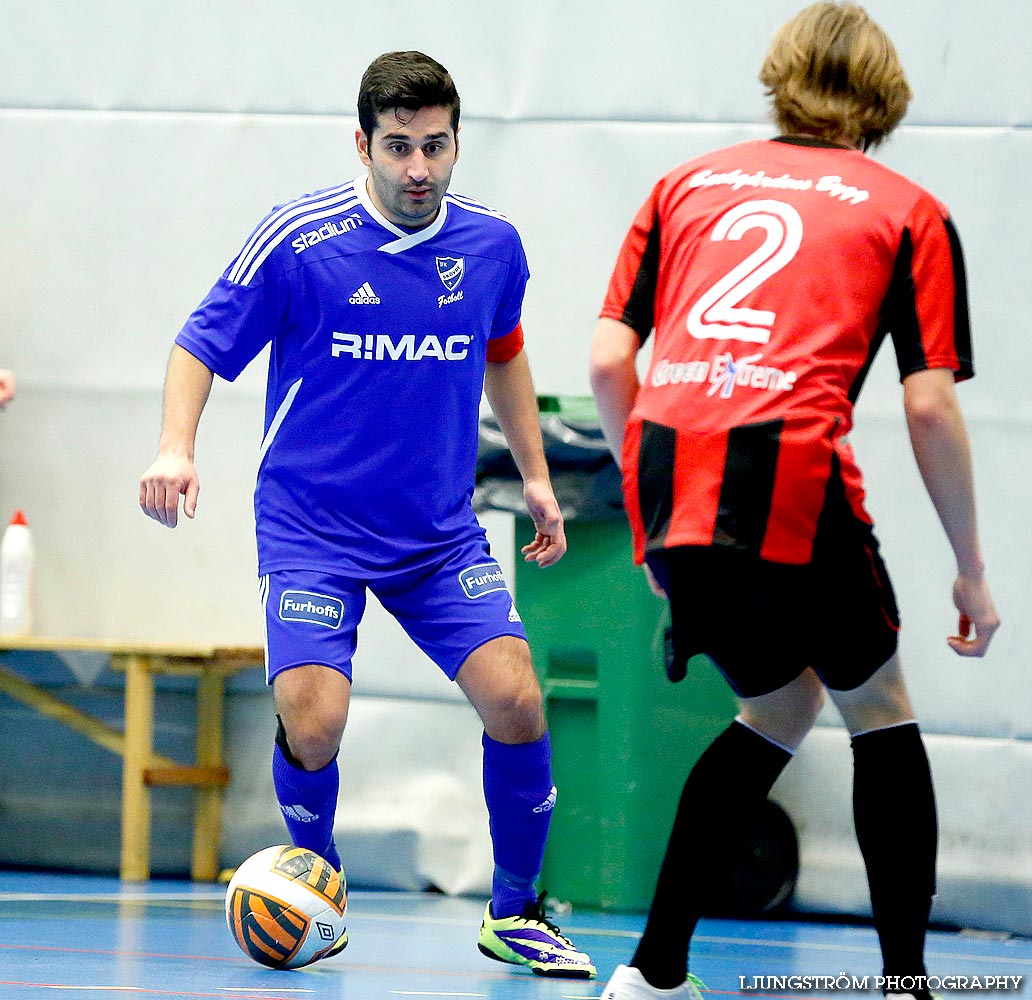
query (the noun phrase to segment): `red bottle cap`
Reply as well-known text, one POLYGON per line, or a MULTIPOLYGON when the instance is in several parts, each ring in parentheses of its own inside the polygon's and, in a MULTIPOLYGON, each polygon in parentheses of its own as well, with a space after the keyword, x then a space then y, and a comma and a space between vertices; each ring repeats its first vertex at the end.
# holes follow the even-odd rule
POLYGON ((27 526, 27 521, 23 511, 18 509, 14 514, 10 523, 12 525, 18 525, 27 526))

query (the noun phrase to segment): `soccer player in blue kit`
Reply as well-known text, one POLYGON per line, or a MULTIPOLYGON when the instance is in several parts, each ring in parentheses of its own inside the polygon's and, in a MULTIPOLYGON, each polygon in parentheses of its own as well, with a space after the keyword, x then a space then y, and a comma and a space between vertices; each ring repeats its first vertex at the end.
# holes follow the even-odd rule
POLYGON ((480 398, 484 390, 517 462, 536 535, 522 555, 545 568, 566 551, 562 517, 550 484, 520 320, 528 269, 520 238, 505 216, 448 188, 458 153, 459 98, 448 70, 420 52, 391 52, 374 59, 360 82, 356 146, 366 171, 354 180, 277 207, 265 218, 179 333, 168 364, 159 455, 140 479, 140 504, 148 515, 171 528, 177 524, 180 495, 186 517, 194 517, 199 487, 193 456, 196 430, 215 375, 231 381, 271 341, 265 419, 255 494, 260 593, 265 613, 267 669, 279 719, 272 767, 277 797, 292 839, 342 867, 332 833, 338 786, 337 756, 346 721, 357 630, 370 589, 416 643, 461 689, 483 720, 484 787, 495 861, 494 884, 477 943, 484 955, 550 976, 592 978, 596 967, 546 918, 536 886, 555 796, 542 698, 518 613, 472 509, 480 398))

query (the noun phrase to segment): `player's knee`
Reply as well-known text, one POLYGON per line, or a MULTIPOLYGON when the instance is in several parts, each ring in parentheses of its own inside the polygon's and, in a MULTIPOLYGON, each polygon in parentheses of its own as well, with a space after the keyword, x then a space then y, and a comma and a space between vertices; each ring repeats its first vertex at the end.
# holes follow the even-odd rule
POLYGON ((325 667, 311 666, 291 669, 277 676, 274 685, 275 700, 280 721, 280 730, 277 739, 284 751, 306 770, 317 770, 330 762, 338 751, 346 722, 348 701, 345 682, 325 667))
POLYGON ((544 733, 546 728, 543 703, 540 689, 535 686, 534 690, 523 693, 514 708, 512 720, 519 737, 518 742, 531 742, 540 738, 544 733))
POLYGON ((281 722, 277 740, 289 759, 306 771, 314 771, 326 766, 336 755, 339 749, 342 730, 327 724, 320 726, 307 723, 285 725, 281 722))
POLYGON ((525 684, 512 691, 507 698, 498 703, 494 709, 485 720, 485 729, 490 737, 501 742, 514 744, 534 742, 544 735, 546 728, 542 696, 539 686, 535 684, 525 684))
POLYGON ((329 763, 338 752, 345 724, 345 715, 333 705, 310 706, 307 711, 289 712, 283 716, 283 726, 291 752, 305 770, 317 770, 329 763))
POLYGON ((866 681, 857 688, 847 691, 833 691, 832 696, 843 719, 851 734, 894 725, 914 719, 914 712, 897 656, 894 656, 866 681))
POLYGON ((784 688, 767 696, 743 700, 740 704, 740 716, 747 725, 778 744, 797 749, 812 728, 824 703, 825 695, 824 685, 812 671, 807 671, 784 688))
POLYGON ((837 699, 837 706, 845 724, 851 735, 870 730, 894 726, 904 722, 913 721, 915 717, 911 704, 905 691, 883 691, 872 697, 851 700, 837 699))

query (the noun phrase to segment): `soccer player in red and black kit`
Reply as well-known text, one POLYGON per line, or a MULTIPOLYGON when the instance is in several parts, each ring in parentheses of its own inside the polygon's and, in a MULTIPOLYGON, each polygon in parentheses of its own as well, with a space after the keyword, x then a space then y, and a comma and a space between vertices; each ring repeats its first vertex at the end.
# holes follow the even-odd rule
POLYGON ((880 342, 889 335, 895 349, 913 452, 958 564, 953 596, 961 624, 948 643, 961 656, 983 656, 999 621, 984 575, 967 438, 953 384, 973 375, 964 268, 958 236, 945 208, 924 189, 863 155, 893 132, 912 95, 891 40, 856 4, 816 3, 792 19, 776 34, 761 71, 781 135, 712 152, 675 169, 657 183, 626 236, 605 300, 592 351, 592 381, 607 442, 622 462, 626 503, 636 554, 671 603, 674 654, 672 680, 683 676, 688 658, 708 653, 738 695, 741 713, 700 758, 686 782, 643 936, 631 963, 618 967, 602 996, 607 1000, 698 997, 687 971, 689 942, 700 914, 711 903, 776 779, 812 726, 828 691, 851 734, 854 759, 854 812, 883 958, 889 989, 927 1000, 923 951, 935 876, 937 821, 928 762, 896 653, 900 617, 864 502, 861 476, 848 441, 854 402, 880 342), (655 342, 650 368, 639 385, 634 357, 654 330, 655 342))

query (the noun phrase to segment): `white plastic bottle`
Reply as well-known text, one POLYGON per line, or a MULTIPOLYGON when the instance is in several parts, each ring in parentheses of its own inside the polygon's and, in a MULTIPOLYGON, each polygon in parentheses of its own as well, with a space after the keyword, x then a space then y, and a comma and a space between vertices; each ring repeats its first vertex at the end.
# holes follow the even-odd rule
POLYGON ((34 566, 35 562, 33 541, 24 513, 19 509, 14 515, 0 542, 0 634, 7 636, 26 636, 32 634, 33 622, 34 566))

